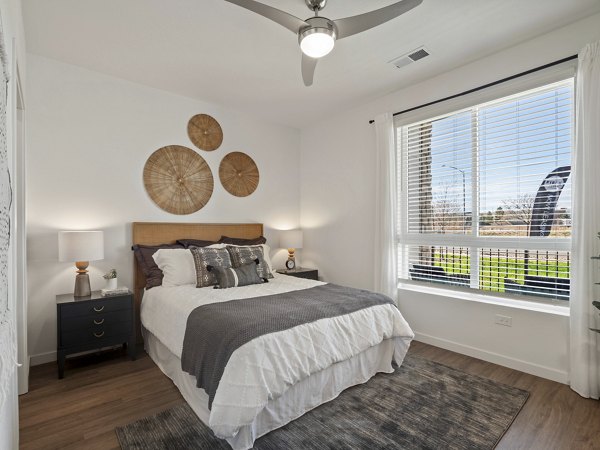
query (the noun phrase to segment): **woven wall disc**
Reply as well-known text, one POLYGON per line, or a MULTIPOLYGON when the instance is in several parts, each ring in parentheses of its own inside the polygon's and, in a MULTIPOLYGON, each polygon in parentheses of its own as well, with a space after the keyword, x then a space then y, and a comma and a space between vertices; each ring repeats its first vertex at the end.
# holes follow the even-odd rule
POLYGON ((211 116, 204 114, 199 114, 194 116, 189 120, 187 129, 190 140, 199 148, 206 151, 213 151, 220 147, 223 140, 223 133, 220 124, 211 116))
POLYGON ((190 214, 199 210, 207 204, 213 192, 214 184, 212 173, 207 163, 200 155, 190 148, 176 145, 161 148, 153 153, 148 159, 144 168, 143 177, 146 190, 151 198, 159 207, 168 212, 179 215, 190 214))
POLYGON ((225 156, 220 164, 219 171, 219 177, 224 188, 231 194, 238 197, 246 197, 253 193, 257 188, 259 181, 259 171, 254 161, 247 154, 240 152, 232 152, 225 156))

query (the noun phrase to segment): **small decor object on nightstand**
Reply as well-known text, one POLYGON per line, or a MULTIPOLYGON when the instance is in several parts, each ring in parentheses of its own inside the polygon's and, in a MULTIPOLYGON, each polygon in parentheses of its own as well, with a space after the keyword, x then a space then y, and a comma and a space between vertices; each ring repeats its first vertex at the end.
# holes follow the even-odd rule
POLYGON ((288 249, 288 259, 285 264, 287 269, 291 270, 295 269, 296 265, 295 258, 295 250, 298 248, 302 248, 303 244, 303 237, 302 230, 287 230, 281 232, 280 241, 281 247, 288 249))
POLYGON ((106 297, 113 296, 122 295, 130 293, 129 289, 126 287, 118 287, 114 289, 106 289, 106 288, 101 290, 100 293, 102 297, 106 297))
POLYGON ((59 261, 64 262, 75 262, 77 269, 74 292, 74 297, 88 297, 91 293, 91 288, 87 269, 90 261, 100 260, 104 258, 104 243, 102 231, 60 231, 58 235, 59 261))
POLYGON ((107 282, 106 286, 103 290, 113 290, 117 289, 118 284, 117 273, 116 269, 113 268, 107 273, 103 275, 103 277, 107 282))

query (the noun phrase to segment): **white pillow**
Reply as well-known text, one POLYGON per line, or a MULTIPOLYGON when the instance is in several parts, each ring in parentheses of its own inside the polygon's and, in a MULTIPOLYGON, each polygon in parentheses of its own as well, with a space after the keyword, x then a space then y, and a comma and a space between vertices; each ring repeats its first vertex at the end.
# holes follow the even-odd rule
POLYGON ((263 252, 266 264, 267 264, 271 273, 275 273, 274 272, 270 257, 270 247, 266 244, 260 244, 263 248, 263 252))
POLYGON ((164 276, 162 282, 162 286, 167 287, 172 287, 190 284, 196 285, 196 274, 195 265, 192 253, 189 249, 160 249, 153 254, 153 258, 157 265, 162 271, 164 276))

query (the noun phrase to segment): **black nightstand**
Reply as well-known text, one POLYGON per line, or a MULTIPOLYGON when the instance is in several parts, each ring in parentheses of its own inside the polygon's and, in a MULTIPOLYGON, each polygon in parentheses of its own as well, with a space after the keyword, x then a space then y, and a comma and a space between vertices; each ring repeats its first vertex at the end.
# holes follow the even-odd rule
POLYGON ((129 293, 116 296, 102 297, 99 291, 94 291, 90 296, 81 298, 74 298, 73 294, 56 295, 57 309, 57 351, 58 373, 59 379, 64 377, 65 360, 67 355, 123 344, 127 345, 128 353, 132 360, 136 358, 133 294, 129 293))
POLYGON ((301 268, 297 268, 293 270, 277 270, 277 274, 278 273, 295 277, 316 280, 318 280, 318 269, 301 268))

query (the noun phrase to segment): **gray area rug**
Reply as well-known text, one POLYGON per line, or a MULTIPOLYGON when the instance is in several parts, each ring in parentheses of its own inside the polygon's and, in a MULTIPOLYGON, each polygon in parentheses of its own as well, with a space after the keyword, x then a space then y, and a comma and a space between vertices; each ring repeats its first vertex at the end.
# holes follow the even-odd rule
MULTIPOLYGON (((258 439, 254 448, 258 450, 305 449, 309 450, 368 449, 493 449, 516 417, 529 396, 528 392, 459 371, 419 357, 407 355, 403 365, 392 374, 379 374, 365 384, 346 389, 337 399, 316 408, 293 422, 258 439)), ((115 430, 123 450, 194 449, 231 449, 227 443, 214 437, 211 430, 200 421, 186 403, 115 430)))

